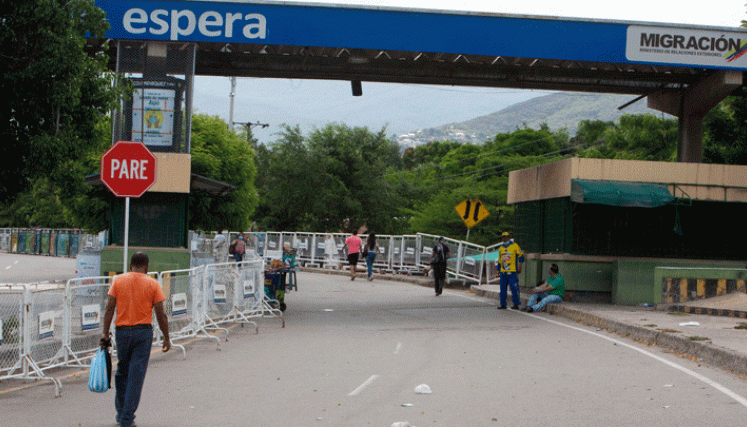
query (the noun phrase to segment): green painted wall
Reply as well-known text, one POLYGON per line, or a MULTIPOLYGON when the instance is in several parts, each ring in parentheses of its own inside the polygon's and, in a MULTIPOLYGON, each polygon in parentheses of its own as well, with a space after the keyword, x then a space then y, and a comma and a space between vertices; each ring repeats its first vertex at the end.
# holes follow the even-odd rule
POLYGON ((612 292, 612 262, 606 261, 570 260, 546 259, 533 259, 529 258, 525 263, 520 279, 521 286, 527 288, 535 286, 538 282, 546 280, 549 275, 548 271, 551 264, 557 264, 566 283, 566 290, 573 291, 612 292))
MULTIPOLYGON (((137 251, 141 251, 146 253, 150 259, 149 270, 154 271, 184 270, 190 268, 190 252, 186 249, 138 247, 129 247, 128 250, 130 257, 137 251)), ((110 273, 122 273, 123 263, 123 247, 111 246, 102 249, 101 260, 101 275, 110 275, 110 273)))

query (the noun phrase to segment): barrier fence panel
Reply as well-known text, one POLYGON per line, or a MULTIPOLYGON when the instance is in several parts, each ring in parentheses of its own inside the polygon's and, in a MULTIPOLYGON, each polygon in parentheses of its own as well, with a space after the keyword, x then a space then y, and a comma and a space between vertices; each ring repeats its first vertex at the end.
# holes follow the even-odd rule
POLYGON ((63 337, 63 347, 57 355, 66 364, 75 364, 83 367, 83 361, 94 356, 96 351, 99 347, 99 342, 103 329, 103 320, 108 298, 108 293, 113 277, 107 276, 78 278, 68 280, 66 287, 67 303, 65 307, 65 313, 63 337))
POLYGON ((263 281, 258 281, 259 273, 263 272, 264 263, 262 259, 256 256, 237 264, 238 276, 233 285, 233 297, 232 301, 233 307, 225 319, 234 323, 254 325, 255 333, 258 333, 258 324, 250 319, 262 317, 263 313, 255 308, 257 305, 262 303, 264 294, 258 292, 260 285, 263 287, 263 281))
MULTIPOLYGON (((0 379, 20 378, 26 380, 42 380, 51 381, 55 386, 55 396, 61 396, 62 384, 60 380, 46 375, 43 369, 38 365, 37 361, 47 362, 50 347, 59 346, 59 342, 50 344, 47 349, 40 349, 38 335, 40 329, 45 332, 52 330, 51 335, 55 332, 54 320, 56 316, 54 312, 50 315, 47 311, 42 319, 44 323, 41 328, 37 325, 33 327, 32 319, 36 319, 38 311, 47 303, 51 306, 59 306, 59 302, 55 303, 53 299, 59 299, 59 293, 46 295, 48 298, 32 296, 31 288, 27 285, 22 285, 6 293, 13 296, 3 298, 8 307, 9 313, 15 311, 15 305, 20 301, 20 309, 14 322, 15 313, 8 316, 8 348, 0 344, 0 359, 4 364, 16 361, 9 368, 4 366, 0 372, 0 379), (38 334, 32 338, 32 333, 38 334), (35 304, 39 298, 39 305, 35 304), (20 291, 20 300, 17 298, 20 291), (36 361, 33 356, 37 357, 36 361)), ((4 327, 2 335, 6 335, 4 327)), ((3 308, 3 313, 7 312, 3 308)), ((49 339, 54 340, 53 336, 49 339)))
POLYGON ((238 279, 238 270, 236 261, 229 263, 214 264, 206 266, 204 291, 202 298, 205 309, 205 328, 208 330, 223 330, 226 334, 226 340, 228 335, 228 330, 220 325, 222 319, 231 312, 232 308, 228 293, 230 290, 232 298, 233 288, 232 284, 238 279))
POLYGON ((296 250, 296 262, 297 266, 303 265, 314 261, 314 234, 310 233, 296 233, 293 243, 291 247, 296 250))
POLYGON ((293 232, 283 232, 282 231, 280 240, 281 244, 280 245, 280 249, 281 251, 286 248, 292 248, 296 247, 295 244, 295 237, 297 233, 293 232))
POLYGON ((270 261, 274 259, 278 259, 282 260, 282 233, 274 232, 266 232, 266 246, 264 254, 264 258, 268 261, 270 261))
POLYGON ((18 368, 21 360, 23 337, 23 324, 24 290, 22 286, 13 287, 8 287, 0 290, 0 380, 7 378, 11 375, 14 370, 18 368))
POLYGON ((484 247, 466 242, 459 242, 460 248, 460 253, 457 259, 456 273, 458 277, 461 277, 465 279, 478 282, 478 284, 482 284, 482 274, 484 266, 485 252, 485 248, 484 247))
POLYGON ((485 272, 486 280, 487 284, 498 284, 500 279, 499 275, 498 260, 497 254, 499 246, 503 243, 495 244, 496 245, 488 246, 485 250, 485 272))
MULTIPOLYGON (((168 320, 170 339, 172 343, 189 338, 197 337, 201 332, 198 321, 200 317, 199 312, 200 308, 199 299, 195 291, 200 288, 198 282, 204 278, 204 267, 197 267, 192 269, 164 271, 158 274, 157 279, 161 285, 166 298, 165 309, 168 320)), ((154 318, 154 346, 160 346, 163 342, 163 335, 158 324, 154 318)), ((219 344, 220 340, 204 331, 205 338, 215 339, 219 344)), ((186 360, 186 351, 183 346, 177 345, 182 351, 186 360)))
POLYGON ((0 229, 0 250, 7 252, 11 252, 11 243, 12 229, 0 229))
POLYGON ((420 269, 417 266, 420 255, 418 249, 418 238, 414 235, 404 235, 402 238, 402 246, 401 269, 409 272, 420 269))

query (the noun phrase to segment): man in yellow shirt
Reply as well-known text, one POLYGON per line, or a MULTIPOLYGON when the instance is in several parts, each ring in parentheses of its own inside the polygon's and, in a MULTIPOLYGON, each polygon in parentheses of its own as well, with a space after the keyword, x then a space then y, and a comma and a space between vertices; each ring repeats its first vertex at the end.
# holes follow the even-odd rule
POLYGON ((159 283, 147 275, 149 264, 149 258, 145 253, 137 252, 131 257, 130 272, 115 276, 108 292, 108 299, 103 326, 103 334, 100 344, 104 349, 110 345, 109 330, 116 310, 115 333, 118 356, 118 363, 115 378, 116 393, 115 398, 116 420, 121 427, 134 426, 135 412, 138 406, 148 364, 153 337, 152 314, 154 308, 159 326, 164 336, 163 351, 168 351, 171 346, 168 325, 168 319, 164 309, 165 296, 159 283))
POLYGON ((512 309, 519 309, 520 304, 518 283, 519 284, 518 274, 522 271, 523 264, 525 260, 524 254, 519 245, 515 243, 507 231, 502 234, 502 242, 498 249, 499 255, 497 261, 497 266, 500 273, 500 305, 498 309, 507 309, 507 294, 508 288, 510 285, 513 304, 512 309))

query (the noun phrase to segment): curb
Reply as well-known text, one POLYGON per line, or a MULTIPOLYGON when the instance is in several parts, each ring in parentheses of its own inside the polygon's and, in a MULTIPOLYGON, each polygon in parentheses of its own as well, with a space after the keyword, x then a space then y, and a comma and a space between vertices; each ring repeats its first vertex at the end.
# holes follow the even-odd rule
POLYGON ((727 317, 738 318, 747 318, 747 311, 726 309, 710 308, 697 307, 684 305, 673 305, 669 308, 673 311, 677 311, 685 313, 727 317))
MULTIPOLYGON (((694 357, 709 364, 740 375, 747 375, 747 356, 730 350, 719 348, 711 344, 694 341, 684 337, 644 327, 627 324, 560 304, 548 304, 547 309, 548 313, 560 316, 588 326, 596 327, 649 345, 655 345, 661 348, 694 357)), ((483 289, 478 286, 473 285, 470 290, 477 295, 493 299, 499 299, 499 292, 483 289)))

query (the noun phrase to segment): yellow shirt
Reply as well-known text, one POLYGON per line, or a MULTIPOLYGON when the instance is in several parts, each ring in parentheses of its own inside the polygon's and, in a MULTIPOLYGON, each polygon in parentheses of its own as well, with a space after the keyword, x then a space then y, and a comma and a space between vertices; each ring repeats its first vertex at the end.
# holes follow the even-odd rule
POLYGON ((524 254, 519 245, 512 241, 501 244, 498 249, 499 255, 497 262, 500 272, 505 272, 509 273, 513 272, 517 272, 517 267, 518 263, 522 263, 525 261, 524 254))

